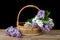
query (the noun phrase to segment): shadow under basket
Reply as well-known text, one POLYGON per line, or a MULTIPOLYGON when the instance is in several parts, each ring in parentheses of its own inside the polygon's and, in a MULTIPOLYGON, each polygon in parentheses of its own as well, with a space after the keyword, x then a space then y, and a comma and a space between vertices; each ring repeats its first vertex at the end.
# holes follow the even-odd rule
POLYGON ((24 24, 26 22, 19 22, 19 17, 23 9, 24 11, 25 8, 32 7, 38 9, 38 12, 40 10, 37 6, 33 5, 27 5, 23 7, 19 12, 17 18, 17 24, 16 24, 18 29, 19 29, 23 36, 24 35, 39 35, 43 32, 42 31, 41 29, 30 26, 22 26, 18 24, 24 24))

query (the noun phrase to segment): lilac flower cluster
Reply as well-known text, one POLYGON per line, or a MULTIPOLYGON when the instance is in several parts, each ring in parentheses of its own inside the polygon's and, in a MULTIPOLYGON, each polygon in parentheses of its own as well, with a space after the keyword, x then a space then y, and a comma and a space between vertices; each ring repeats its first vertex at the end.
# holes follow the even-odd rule
POLYGON ((44 24, 43 27, 39 27, 46 32, 48 32, 52 29, 51 25, 47 24, 44 24))
POLYGON ((9 27, 5 30, 6 34, 10 36, 15 37, 21 38, 22 36, 22 35, 16 27, 10 26, 12 27, 9 27))
POLYGON ((44 10, 40 10, 39 12, 38 10, 38 14, 36 16, 40 18, 43 18, 44 20, 45 15, 45 11, 44 10))

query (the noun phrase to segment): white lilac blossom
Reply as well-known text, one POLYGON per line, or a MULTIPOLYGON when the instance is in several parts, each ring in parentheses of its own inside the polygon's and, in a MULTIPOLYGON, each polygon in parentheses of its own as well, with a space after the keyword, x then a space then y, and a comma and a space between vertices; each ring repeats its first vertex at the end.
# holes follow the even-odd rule
POLYGON ((36 20, 40 19, 38 18, 40 17, 36 16, 32 19, 32 22, 36 22, 36 20))
POLYGON ((36 23, 40 26, 38 27, 43 27, 43 23, 42 20, 36 20, 36 23))
POLYGON ((34 18, 33 17, 32 22, 36 22, 36 20, 38 19, 34 18))
POLYGON ((18 37, 19 39, 22 35, 20 31, 19 33, 19 31, 16 27, 10 26, 12 27, 9 27, 5 30, 6 34, 13 37, 18 37))
POLYGON ((36 24, 35 25, 35 26, 38 25, 40 27, 44 26, 43 25, 43 24, 42 20, 39 20, 39 17, 35 16, 36 17, 32 19, 32 23, 34 23, 32 25, 36 24))
POLYGON ((50 24, 53 28, 54 24, 53 19, 49 18, 48 21, 43 21, 43 23, 48 24, 50 24))
POLYGON ((23 25, 26 26, 31 26, 33 25, 29 22, 27 22, 23 25))
POLYGON ((49 23, 53 28, 54 24, 53 19, 49 18, 49 23))
POLYGON ((36 16, 40 17, 38 18, 43 18, 44 20, 45 15, 45 11, 44 10, 40 10, 40 12, 39 10, 36 16))

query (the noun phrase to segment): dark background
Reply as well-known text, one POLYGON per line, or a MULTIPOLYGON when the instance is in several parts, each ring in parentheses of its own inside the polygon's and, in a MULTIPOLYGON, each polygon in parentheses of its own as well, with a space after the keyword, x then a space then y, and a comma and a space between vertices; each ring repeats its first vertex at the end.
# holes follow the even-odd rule
MULTIPOLYGON (((16 28, 16 25, 17 15, 19 11, 23 6, 31 4, 34 5, 38 6, 39 8, 43 10, 47 10, 51 12, 50 16, 54 21, 55 25, 53 29, 60 29, 60 3, 59 5, 60 2, 57 0, 51 0, 53 1, 49 0, 19 0, 11 1, 13 0, 9 1, 5 1, 7 0, 3 1, 4 0, 1 1, 0 2, 1 2, 0 5, 0 29, 4 29, 10 26, 15 26, 16 28)), ((25 21, 29 18, 31 18, 35 16, 38 10, 34 8, 27 8, 23 10, 20 16, 20 21, 25 21)))

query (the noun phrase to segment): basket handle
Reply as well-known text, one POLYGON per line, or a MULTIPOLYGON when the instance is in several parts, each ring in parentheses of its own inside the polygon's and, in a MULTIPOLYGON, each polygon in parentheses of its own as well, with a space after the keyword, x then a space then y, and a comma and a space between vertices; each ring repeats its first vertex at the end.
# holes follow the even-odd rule
POLYGON ((40 10, 37 6, 33 5, 27 5, 23 7, 19 12, 17 17, 17 21, 16 25, 18 28, 19 22, 19 17, 21 13, 25 8, 32 7, 37 9, 40 10))

